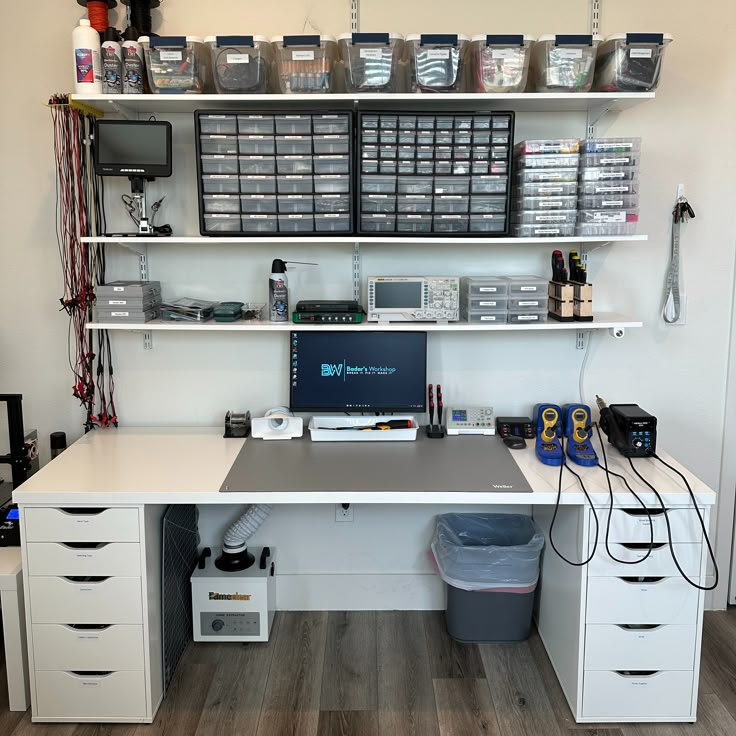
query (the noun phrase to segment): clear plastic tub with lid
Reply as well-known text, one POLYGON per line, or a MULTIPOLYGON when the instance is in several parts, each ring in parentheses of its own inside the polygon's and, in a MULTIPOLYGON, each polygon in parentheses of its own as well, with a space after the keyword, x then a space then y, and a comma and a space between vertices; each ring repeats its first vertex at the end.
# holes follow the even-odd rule
POLYGON ((594 75, 597 50, 602 38, 596 35, 546 35, 539 38, 532 49, 532 71, 537 92, 589 92, 592 86, 594 75))
POLYGON ((629 194, 610 193, 599 195, 580 195, 578 202, 578 206, 582 209, 629 209, 638 207, 639 199, 638 194, 629 194))
POLYGON ((580 168, 579 177, 581 184, 592 182, 606 182, 611 183, 632 180, 638 180, 639 176, 639 166, 621 166, 607 165, 600 167, 590 167, 580 168))
POLYGON ((604 92, 647 92, 656 89, 660 79, 662 62, 666 48, 673 39, 669 33, 620 33, 608 36, 599 46, 594 81, 594 90, 604 92))
POLYGON ((211 85, 210 54, 201 37, 183 36, 149 37, 145 36, 138 39, 144 50, 147 71, 150 88, 153 93, 164 94, 201 93, 210 91, 211 85))
POLYGON ((635 151, 628 151, 624 152, 616 152, 586 153, 581 155, 581 168, 593 168, 609 166, 622 167, 639 166, 640 162, 640 153, 635 151))
POLYGON ((413 34, 406 37, 404 60, 409 64, 410 92, 462 92, 465 50, 469 40, 467 36, 456 34, 413 34))
POLYGON ((519 168, 565 168, 578 167, 580 160, 580 155, 576 153, 574 154, 543 154, 521 155, 516 160, 519 168))
POLYGON ((517 224, 536 224, 573 225, 576 223, 577 209, 551 209, 545 210, 537 209, 535 210, 526 210, 518 211, 512 214, 511 219, 512 223, 517 224))
POLYGON ((351 93, 372 92, 400 92, 399 64, 403 54, 403 36, 395 33, 351 33, 338 36, 338 47, 343 66, 346 90, 351 93))
POLYGON ((629 179, 631 180, 607 181, 589 181, 580 183, 579 190, 579 196, 603 196, 611 198, 620 195, 631 195, 639 193, 639 183, 638 179, 629 179))
POLYGON ((523 197, 515 201, 514 206, 516 210, 566 210, 575 209, 577 204, 575 195, 570 196, 545 196, 537 197, 533 196, 523 197))
POLYGON ((505 295, 496 296, 492 295, 472 295, 466 292, 461 298, 460 303, 461 307, 468 311, 472 311, 481 309, 486 310, 500 310, 504 311, 508 309, 509 298, 505 295))
POLYGON ((468 86, 471 91, 490 93, 523 92, 526 86, 532 46, 534 40, 530 35, 474 35, 467 49, 468 86))
POLYGON ((577 192, 577 181, 556 182, 527 183, 515 187, 513 193, 516 199, 527 197, 554 197, 575 195, 577 192))
POLYGON ((490 277, 461 277, 461 294, 473 297, 501 296, 505 297, 508 293, 509 285, 509 279, 505 277, 490 277))
POLYGON ((508 315, 508 323, 513 324, 537 324, 546 323, 548 319, 548 313, 547 308, 543 310, 529 310, 509 312, 508 315))
POLYGON ((515 186, 521 186, 531 184, 544 184, 560 182, 577 182, 578 178, 578 168, 567 167, 569 168, 533 168, 521 169, 517 171, 515 179, 515 186))
POLYGON ((520 295, 510 296, 508 300, 508 308, 510 312, 518 312, 542 310, 547 310, 548 306, 548 297, 546 292, 533 295, 520 295))
POLYGON ((635 234, 637 229, 639 216, 637 208, 627 210, 579 210, 577 219, 576 234, 583 236, 610 235, 622 236, 635 234))
POLYGON ((461 316, 462 320, 472 324, 506 324, 508 320, 508 314, 505 310, 493 311, 475 310, 477 311, 462 311, 461 316))
POLYGON ((641 149, 641 137, 631 137, 629 138, 592 138, 584 139, 581 143, 583 153, 638 153, 641 149))
POLYGON ((567 237, 575 235, 575 226, 570 224, 517 224, 512 227, 512 235, 515 237, 527 238, 546 237, 567 237))
POLYGON ((246 35, 242 36, 209 36, 204 40, 210 51, 215 88, 219 94, 260 94, 269 92, 269 81, 272 64, 272 48, 268 39, 263 36, 246 35))
POLYGON ((333 91, 335 83, 335 71, 337 52, 337 45, 333 37, 324 35, 291 35, 272 38, 272 45, 274 49, 280 91, 284 94, 328 93, 333 91))
POLYGON ((580 140, 576 138, 569 138, 567 139, 561 139, 525 140, 514 145, 514 152, 516 156, 534 154, 574 154, 580 152, 580 140))

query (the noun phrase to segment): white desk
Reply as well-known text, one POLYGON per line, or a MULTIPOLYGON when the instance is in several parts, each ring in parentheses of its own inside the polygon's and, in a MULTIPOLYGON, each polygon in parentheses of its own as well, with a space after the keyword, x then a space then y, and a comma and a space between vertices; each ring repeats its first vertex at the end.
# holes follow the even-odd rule
MULTIPOLYGON (((295 490, 292 486, 255 488, 247 492, 219 493, 245 441, 222 439, 221 429, 142 428, 90 433, 21 486, 13 495, 21 510, 23 551, 34 721, 90 721, 151 722, 162 699, 160 635, 160 519, 168 504, 327 504, 340 503, 387 504, 532 505, 535 518, 548 535, 560 470, 539 464, 531 447, 511 454, 533 492, 527 494, 492 488, 492 476, 486 489, 451 488, 429 492, 399 487, 367 492, 359 481, 352 488, 295 490), (69 624, 106 624, 108 628, 84 640, 69 624), (80 552, 69 542, 106 545, 80 552), (68 579, 84 575, 104 578, 89 584, 68 579), (73 674, 80 671, 106 672, 102 677, 73 674), (49 657, 49 642, 64 656, 49 657)), ((540 634, 577 722, 690 721, 695 720, 704 595, 679 578, 665 544, 637 569, 612 562, 600 548, 589 567, 571 567, 562 562, 548 546, 543 557, 537 621, 540 634)), ((664 497, 679 555, 694 579, 704 582, 707 561, 698 520, 681 480, 654 460, 637 460, 637 467, 664 497)), ((554 537, 559 549, 571 559, 584 559, 592 548, 594 519, 576 479, 565 471, 554 537)), ((620 558, 641 556, 634 546, 649 539, 649 526, 626 509, 638 508, 621 481, 613 478, 614 500, 610 540, 620 558)), ((587 486, 603 526, 608 514, 608 488, 602 470, 574 466, 587 486)), ((666 454, 659 453, 688 477, 708 524, 708 507, 715 502, 715 493, 666 454)), ((611 448, 608 463, 638 490, 643 487, 623 459, 611 448)), ((450 464, 461 437, 437 441, 437 452, 446 453, 450 464)), ((383 443, 365 445, 380 473, 383 443)), ((667 541, 662 515, 654 523, 655 543, 667 541)), ((639 495, 650 508, 658 509, 652 492, 644 489, 639 495)), ((281 471, 289 472, 287 445, 281 471)))

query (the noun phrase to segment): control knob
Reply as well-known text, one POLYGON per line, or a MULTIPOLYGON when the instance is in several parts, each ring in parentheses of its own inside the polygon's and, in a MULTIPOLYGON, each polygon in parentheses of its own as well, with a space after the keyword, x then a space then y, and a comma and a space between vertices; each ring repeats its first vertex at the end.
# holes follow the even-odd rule
POLYGON ((221 631, 224 627, 224 621, 220 619, 215 619, 212 623, 212 629, 216 632, 217 632, 221 631))

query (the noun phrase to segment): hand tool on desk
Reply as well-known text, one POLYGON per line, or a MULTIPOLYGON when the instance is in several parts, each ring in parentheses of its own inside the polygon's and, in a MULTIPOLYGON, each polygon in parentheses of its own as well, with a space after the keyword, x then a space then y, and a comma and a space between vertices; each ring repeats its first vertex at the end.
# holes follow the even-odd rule
POLYGON ((322 429, 331 429, 339 431, 345 430, 358 431, 383 431, 397 429, 412 429, 414 425, 413 426, 412 420, 388 420, 378 422, 372 425, 364 426, 347 426, 328 428, 319 428, 322 429))
POLYGON ((429 422, 426 428, 426 433, 429 438, 442 438, 446 435, 442 423, 442 413, 443 405, 442 400, 441 385, 437 384, 438 416, 438 424, 434 425, 434 412, 435 408, 434 393, 434 388, 432 384, 428 385, 428 400, 429 422))
POLYGON ((564 264, 564 256, 560 250, 553 250, 551 261, 552 265, 552 281, 560 283, 567 283, 567 271, 564 264))

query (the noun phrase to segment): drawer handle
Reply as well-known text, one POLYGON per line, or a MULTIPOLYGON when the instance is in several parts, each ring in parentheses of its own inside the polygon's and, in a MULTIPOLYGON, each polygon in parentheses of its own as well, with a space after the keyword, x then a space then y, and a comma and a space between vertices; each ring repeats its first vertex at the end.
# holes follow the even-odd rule
POLYGON ((656 584, 660 583, 665 580, 665 577, 643 576, 631 576, 629 577, 620 577, 619 579, 628 584, 656 584))
POLYGON ((659 671, 651 671, 647 670, 637 671, 632 671, 624 670, 622 671, 615 671, 617 675, 623 678, 627 679, 631 679, 652 678, 659 674, 659 671))
POLYGON ((662 509, 628 508, 622 508, 618 510, 630 516, 638 516, 636 517, 645 516, 662 516, 666 512, 662 509))
POLYGON ((110 576, 64 576, 63 580, 64 579, 74 584, 98 584, 104 582, 110 578, 110 576))
POLYGON ((633 543, 621 543, 621 547, 622 546, 627 549, 633 551, 643 550, 647 550, 651 548, 653 552, 666 546, 666 543, 654 543, 650 545, 648 542, 635 542, 633 543))
POLYGON ((79 516, 84 515, 90 515, 88 516, 98 515, 108 510, 107 508, 91 507, 85 508, 66 507, 57 509, 62 513, 69 515, 79 516))
POLYGON ((59 542, 60 545, 69 549, 99 550, 107 546, 110 543, 82 542, 59 542))
POLYGON ((659 624, 616 624, 617 627, 627 631, 651 631, 662 628, 663 625, 659 624))
POLYGON ((72 671, 69 673, 77 677, 83 679, 102 679, 108 677, 113 674, 113 671, 72 671))
POLYGON ((66 627, 73 630, 78 631, 99 631, 107 629, 113 625, 93 624, 67 624, 66 627))

